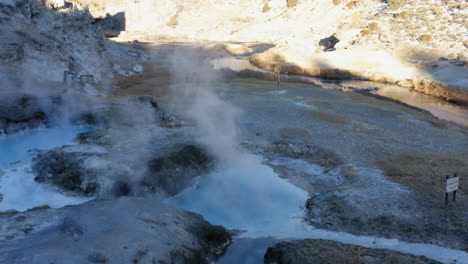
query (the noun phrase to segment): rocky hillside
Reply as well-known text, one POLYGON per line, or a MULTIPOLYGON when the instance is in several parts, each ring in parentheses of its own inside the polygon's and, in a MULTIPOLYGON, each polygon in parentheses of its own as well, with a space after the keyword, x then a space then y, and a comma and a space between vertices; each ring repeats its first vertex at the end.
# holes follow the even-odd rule
POLYGON ((103 18, 108 14, 113 15, 123 11, 126 22, 126 32, 130 34, 142 33, 148 36, 155 35, 219 41, 272 42, 278 44, 300 46, 307 49, 309 53, 324 51, 319 41, 333 34, 340 40, 335 48, 339 50, 357 46, 369 47, 394 51, 401 49, 402 45, 407 49, 415 49, 431 56, 445 56, 451 59, 466 60, 465 55, 468 43, 463 33, 467 22, 467 4, 456 0, 433 0, 429 1, 415 0, 400 1, 364 0, 295 0, 219 1, 211 0, 173 1, 165 0, 161 1, 145 0, 133 2, 119 0, 107 1, 85 0, 72 0, 80 8, 88 7, 93 16, 103 18))
POLYGON ((58 8, 52 4, 44 5, 34 0, 3 0, 0 4, 0 31, 3 36, 9 36, 0 38, 0 63, 3 71, 10 70, 21 76, 26 76, 35 81, 39 79, 45 80, 62 81, 64 71, 68 70, 76 74, 92 74, 97 81, 101 80, 106 74, 109 68, 105 55, 105 39, 100 29, 94 23, 93 17, 85 11, 75 9, 71 6, 62 6, 58 8))
MULTIPOLYGON (((125 23, 124 31, 118 36, 120 40, 151 40, 165 38, 238 42, 250 43, 255 42, 272 43, 275 47, 251 60, 256 66, 269 71, 276 70, 286 73, 299 74, 325 78, 355 78, 396 84, 462 104, 468 104, 468 85, 466 25, 468 21, 466 3, 454 0, 296 0, 218 1, 214 0, 170 1, 141 0, 136 2, 122 1, 71 0, 77 9, 88 8, 93 17, 100 19, 117 16, 125 23), (287 67, 276 67, 285 63, 287 67)), ((249 52, 249 48, 245 46, 244 51, 249 52)))

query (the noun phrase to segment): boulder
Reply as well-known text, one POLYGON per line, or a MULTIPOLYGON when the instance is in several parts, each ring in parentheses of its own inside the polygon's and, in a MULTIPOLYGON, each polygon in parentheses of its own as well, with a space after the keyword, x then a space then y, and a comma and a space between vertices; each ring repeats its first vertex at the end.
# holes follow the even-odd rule
POLYGON ((206 152, 206 151, 198 146, 192 145, 186 145, 179 148, 166 156, 158 157, 150 160, 148 165, 149 169, 149 174, 142 180, 141 184, 150 191, 154 190, 158 187, 163 189, 170 195, 174 195, 192 185, 193 179, 198 176, 207 171, 211 166, 212 159, 206 152))
POLYGON ((105 195, 110 193, 114 187, 115 182, 119 180, 126 179, 131 172, 129 168, 123 164, 115 162, 109 156, 107 151, 104 147, 96 146, 79 145, 77 146, 65 146, 46 151, 39 152, 37 156, 33 159, 33 169, 36 173, 35 181, 43 183, 50 183, 55 185, 65 191, 70 191, 86 195, 96 195, 100 194, 105 195))
POLYGON ((153 199, 130 197, 124 197, 114 200, 97 200, 76 206, 70 206, 58 209, 42 208, 20 213, 0 214, 0 263, 60 263, 64 264, 73 263, 209 263, 222 253, 231 240, 230 234, 223 227, 212 225, 205 220, 200 215, 171 207, 153 199))
POLYGON ((334 34, 329 37, 325 38, 324 38, 319 41, 319 45, 323 47, 323 51, 331 51, 335 50, 335 45, 340 41, 336 36, 335 34, 334 34))
POLYGON ((0 134, 13 134, 24 130, 47 125, 48 122, 46 114, 42 109, 39 98, 27 95, 5 95, 0 100, 0 134))

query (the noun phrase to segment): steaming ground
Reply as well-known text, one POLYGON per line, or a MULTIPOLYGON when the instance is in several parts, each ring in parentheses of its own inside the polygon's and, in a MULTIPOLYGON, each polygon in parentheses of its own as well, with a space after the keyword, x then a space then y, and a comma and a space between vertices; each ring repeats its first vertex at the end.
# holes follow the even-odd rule
MULTIPOLYGON (((467 263, 467 196, 463 185, 458 194, 459 203, 446 208, 441 205, 443 189, 443 175, 467 169, 468 144, 466 128, 437 118, 425 111, 363 93, 347 92, 337 89, 325 89, 315 85, 295 83, 277 83, 247 78, 227 78, 211 68, 210 59, 217 56, 197 46, 171 46, 172 51, 164 56, 155 55, 144 67, 152 70, 132 77, 112 93, 110 98, 96 108, 94 118, 105 120, 103 129, 79 135, 80 146, 62 147, 41 153, 46 168, 58 166, 59 177, 74 175, 62 174, 62 163, 65 171, 72 167, 88 181, 97 179, 96 184, 109 183, 112 188, 88 189, 67 180, 64 186, 77 195, 76 201, 63 197, 63 190, 47 189, 54 181, 39 184, 31 181, 33 175, 22 167, 7 169, 0 181, 11 187, 23 181, 21 193, 11 188, 3 189, 5 205, 21 210, 45 203, 53 207, 85 202, 85 192, 115 191, 106 194, 115 200, 97 201, 63 209, 31 211, 24 213, 31 219, 48 215, 71 215, 73 220, 56 220, 57 228, 47 231, 34 225, 31 237, 15 227, 13 232, 26 240, 6 241, 2 257, 37 254, 20 247, 40 240, 55 230, 71 244, 70 236, 95 235, 86 231, 94 221, 102 222, 104 218, 95 219, 103 204, 115 203, 120 213, 130 206, 136 210, 123 227, 119 221, 112 223, 129 231, 127 224, 135 222, 134 227, 147 233, 149 226, 168 233, 157 241, 172 244, 175 234, 182 234, 190 243, 193 235, 176 226, 180 223, 190 223, 195 215, 182 213, 170 207, 151 211, 149 217, 133 205, 139 201, 115 196, 143 196, 144 205, 166 203, 199 213, 213 223, 244 231, 220 263, 226 263, 237 257, 239 263, 258 263, 267 247, 278 239, 297 238, 323 238, 370 247, 383 248, 425 256, 447 263, 467 263), (394 173, 408 169, 427 172, 421 175, 410 172, 404 179, 394 173), (135 95, 156 95, 157 104, 146 98, 134 99, 135 95), (74 209, 93 212, 83 218, 77 217, 74 209), (254 242, 248 254, 237 249, 254 242), (88 145, 105 151, 87 153, 88 145), (174 215, 174 224, 159 220, 174 215), (442 159, 449 154, 454 158, 449 161, 442 159), (147 174, 148 163, 154 171, 147 174), (167 212, 158 218, 159 210, 167 212), (404 162, 391 162, 408 157, 404 162), (36 201, 30 205, 23 201, 36 201), (29 193, 40 197, 28 197, 29 193)), ((92 255, 86 241, 78 242, 83 251, 83 260, 88 256, 117 256, 122 252, 126 260, 143 254, 146 248, 134 247, 131 252, 122 251, 121 246, 133 242, 123 239, 92 255)), ((46 129, 47 144, 36 147, 48 148, 67 143, 77 131, 54 136, 54 129, 46 129)), ((15 150, 34 148, 35 130, 22 134, 26 146, 15 150)), ((12 222, 17 215, 5 214, 0 221, 12 222)), ((15 136, 7 136, 5 146, 14 145, 15 136)), ((20 151, 18 157, 26 160, 31 157, 20 151)), ((17 158, 10 157, 3 161, 6 165, 17 158)), ((107 212, 103 217, 110 217, 115 214, 107 212)), ((148 255, 159 255, 150 251, 148 255)))

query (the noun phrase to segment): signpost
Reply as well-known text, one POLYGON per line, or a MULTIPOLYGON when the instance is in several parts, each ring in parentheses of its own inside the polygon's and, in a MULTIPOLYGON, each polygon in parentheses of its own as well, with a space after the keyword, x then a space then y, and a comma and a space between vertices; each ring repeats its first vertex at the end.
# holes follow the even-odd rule
POLYGON ((456 192, 459 186, 459 177, 455 173, 453 178, 449 178, 449 176, 446 176, 446 188, 445 203, 447 206, 448 202, 448 197, 450 192, 453 192, 453 202, 456 202, 456 192))

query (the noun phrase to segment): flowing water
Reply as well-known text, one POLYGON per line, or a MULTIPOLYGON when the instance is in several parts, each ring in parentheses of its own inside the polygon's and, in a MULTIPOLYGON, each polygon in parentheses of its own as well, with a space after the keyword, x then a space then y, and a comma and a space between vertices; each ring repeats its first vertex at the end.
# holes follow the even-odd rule
POLYGON ((39 149, 49 149, 66 144, 71 144, 75 136, 80 133, 92 130, 92 127, 77 127, 65 126, 67 127, 44 128, 26 131, 22 133, 8 136, 0 137, 0 192, 1 196, 0 203, 0 212, 10 210, 24 211, 34 207, 45 205, 55 208, 73 204, 79 204, 90 200, 88 198, 68 196, 61 193, 53 187, 39 184, 33 180, 35 176, 31 168, 31 160, 34 155, 34 150, 39 149))

